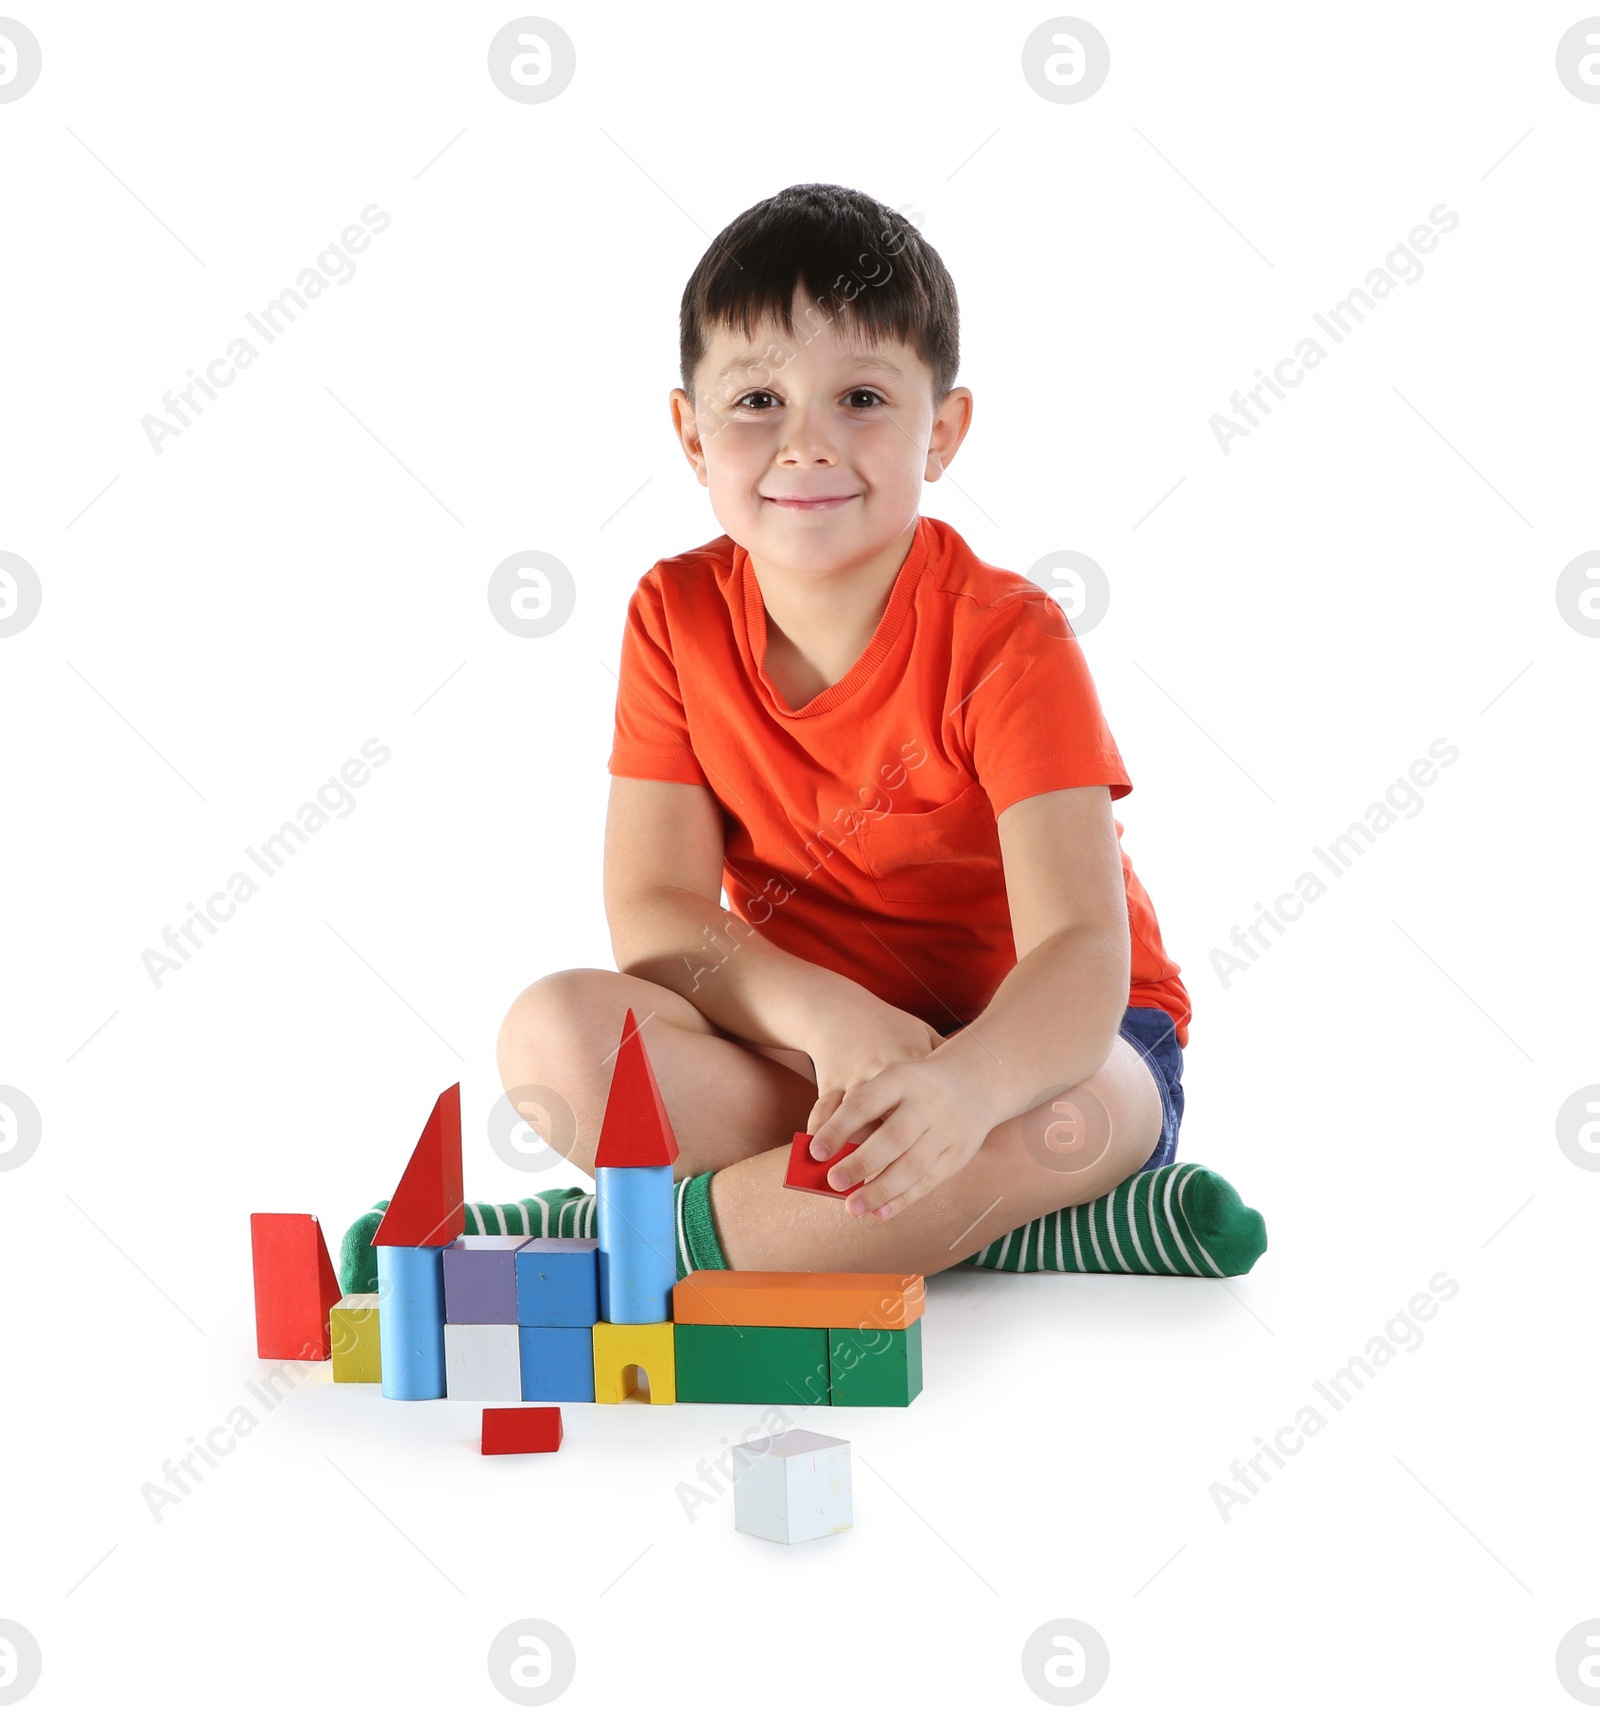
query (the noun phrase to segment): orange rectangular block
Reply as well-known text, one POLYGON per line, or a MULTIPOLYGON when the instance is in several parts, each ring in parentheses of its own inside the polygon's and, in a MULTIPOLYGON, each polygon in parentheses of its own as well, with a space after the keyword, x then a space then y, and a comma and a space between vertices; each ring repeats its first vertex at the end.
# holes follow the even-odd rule
POLYGON ((676 1284, 673 1290, 673 1316, 676 1323, 762 1327, 902 1330, 924 1315, 925 1287, 923 1276, 874 1273, 753 1272, 696 1270, 676 1284))

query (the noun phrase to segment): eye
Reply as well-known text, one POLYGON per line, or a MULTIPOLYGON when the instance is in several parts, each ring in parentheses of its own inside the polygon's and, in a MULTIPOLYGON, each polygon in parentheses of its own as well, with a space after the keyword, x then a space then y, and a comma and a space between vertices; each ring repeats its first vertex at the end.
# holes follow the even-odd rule
MULTIPOLYGON (((855 411, 869 411, 886 403, 887 398, 875 389, 868 386, 859 386, 846 393, 846 400, 855 411), (864 397, 870 398, 864 402, 858 402, 855 398, 864 397)), ((752 405, 759 400, 765 403, 776 402, 778 398, 770 390, 756 389, 745 393, 731 404, 734 408, 746 408, 755 412, 766 411, 765 407, 752 405)))

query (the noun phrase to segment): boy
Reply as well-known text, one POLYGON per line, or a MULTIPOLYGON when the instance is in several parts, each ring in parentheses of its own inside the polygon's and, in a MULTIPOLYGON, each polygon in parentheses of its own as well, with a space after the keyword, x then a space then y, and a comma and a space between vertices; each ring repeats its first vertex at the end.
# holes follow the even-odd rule
POLYGON ((1175 1157, 1189 999, 1121 845, 1111 803, 1132 789, 1070 626, 1040 587, 978 559, 952 527, 918 512, 922 484, 939 480, 969 430, 972 392, 957 386, 957 294, 941 259, 907 220, 862 193, 801 184, 751 208, 717 237, 685 287, 680 324, 682 386, 670 392, 674 428, 724 534, 649 570, 631 599, 621 657, 603 890, 617 970, 564 970, 529 986, 509 1009, 497 1046, 503 1085, 554 1089, 576 1119, 567 1158, 590 1172, 621 1026, 632 1007, 681 1149, 676 1175, 706 1197, 721 1259, 729 1268, 935 1272, 1175 1157), (819 1158, 858 1145, 829 1175, 836 1189, 865 1184, 842 1203, 784 1188, 790 1141, 805 1129, 819 1158))

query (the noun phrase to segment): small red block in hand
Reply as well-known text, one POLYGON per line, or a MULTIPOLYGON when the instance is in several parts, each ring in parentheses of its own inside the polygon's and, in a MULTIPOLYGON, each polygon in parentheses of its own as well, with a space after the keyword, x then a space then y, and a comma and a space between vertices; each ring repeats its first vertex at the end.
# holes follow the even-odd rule
POLYGON ((555 1407, 527 1407, 523 1408, 484 1408, 482 1420, 481 1454, 515 1454, 556 1451, 560 1446, 563 1434, 560 1408, 555 1407))
POLYGON ((830 1159, 821 1162, 810 1155, 812 1134, 797 1132, 794 1138, 784 1183, 787 1188, 842 1198, 859 1189, 863 1181, 844 1189, 836 1189, 828 1184, 828 1174, 833 1166, 857 1147, 855 1143, 846 1144, 830 1159))

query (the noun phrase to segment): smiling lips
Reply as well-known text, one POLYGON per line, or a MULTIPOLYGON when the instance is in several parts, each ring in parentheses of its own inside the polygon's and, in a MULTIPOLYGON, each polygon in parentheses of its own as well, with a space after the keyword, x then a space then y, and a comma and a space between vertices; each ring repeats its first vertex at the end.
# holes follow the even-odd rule
POLYGON ((768 496, 765 500, 779 507, 802 511, 821 511, 835 508, 853 499, 856 494, 840 495, 814 498, 783 496, 768 496))

